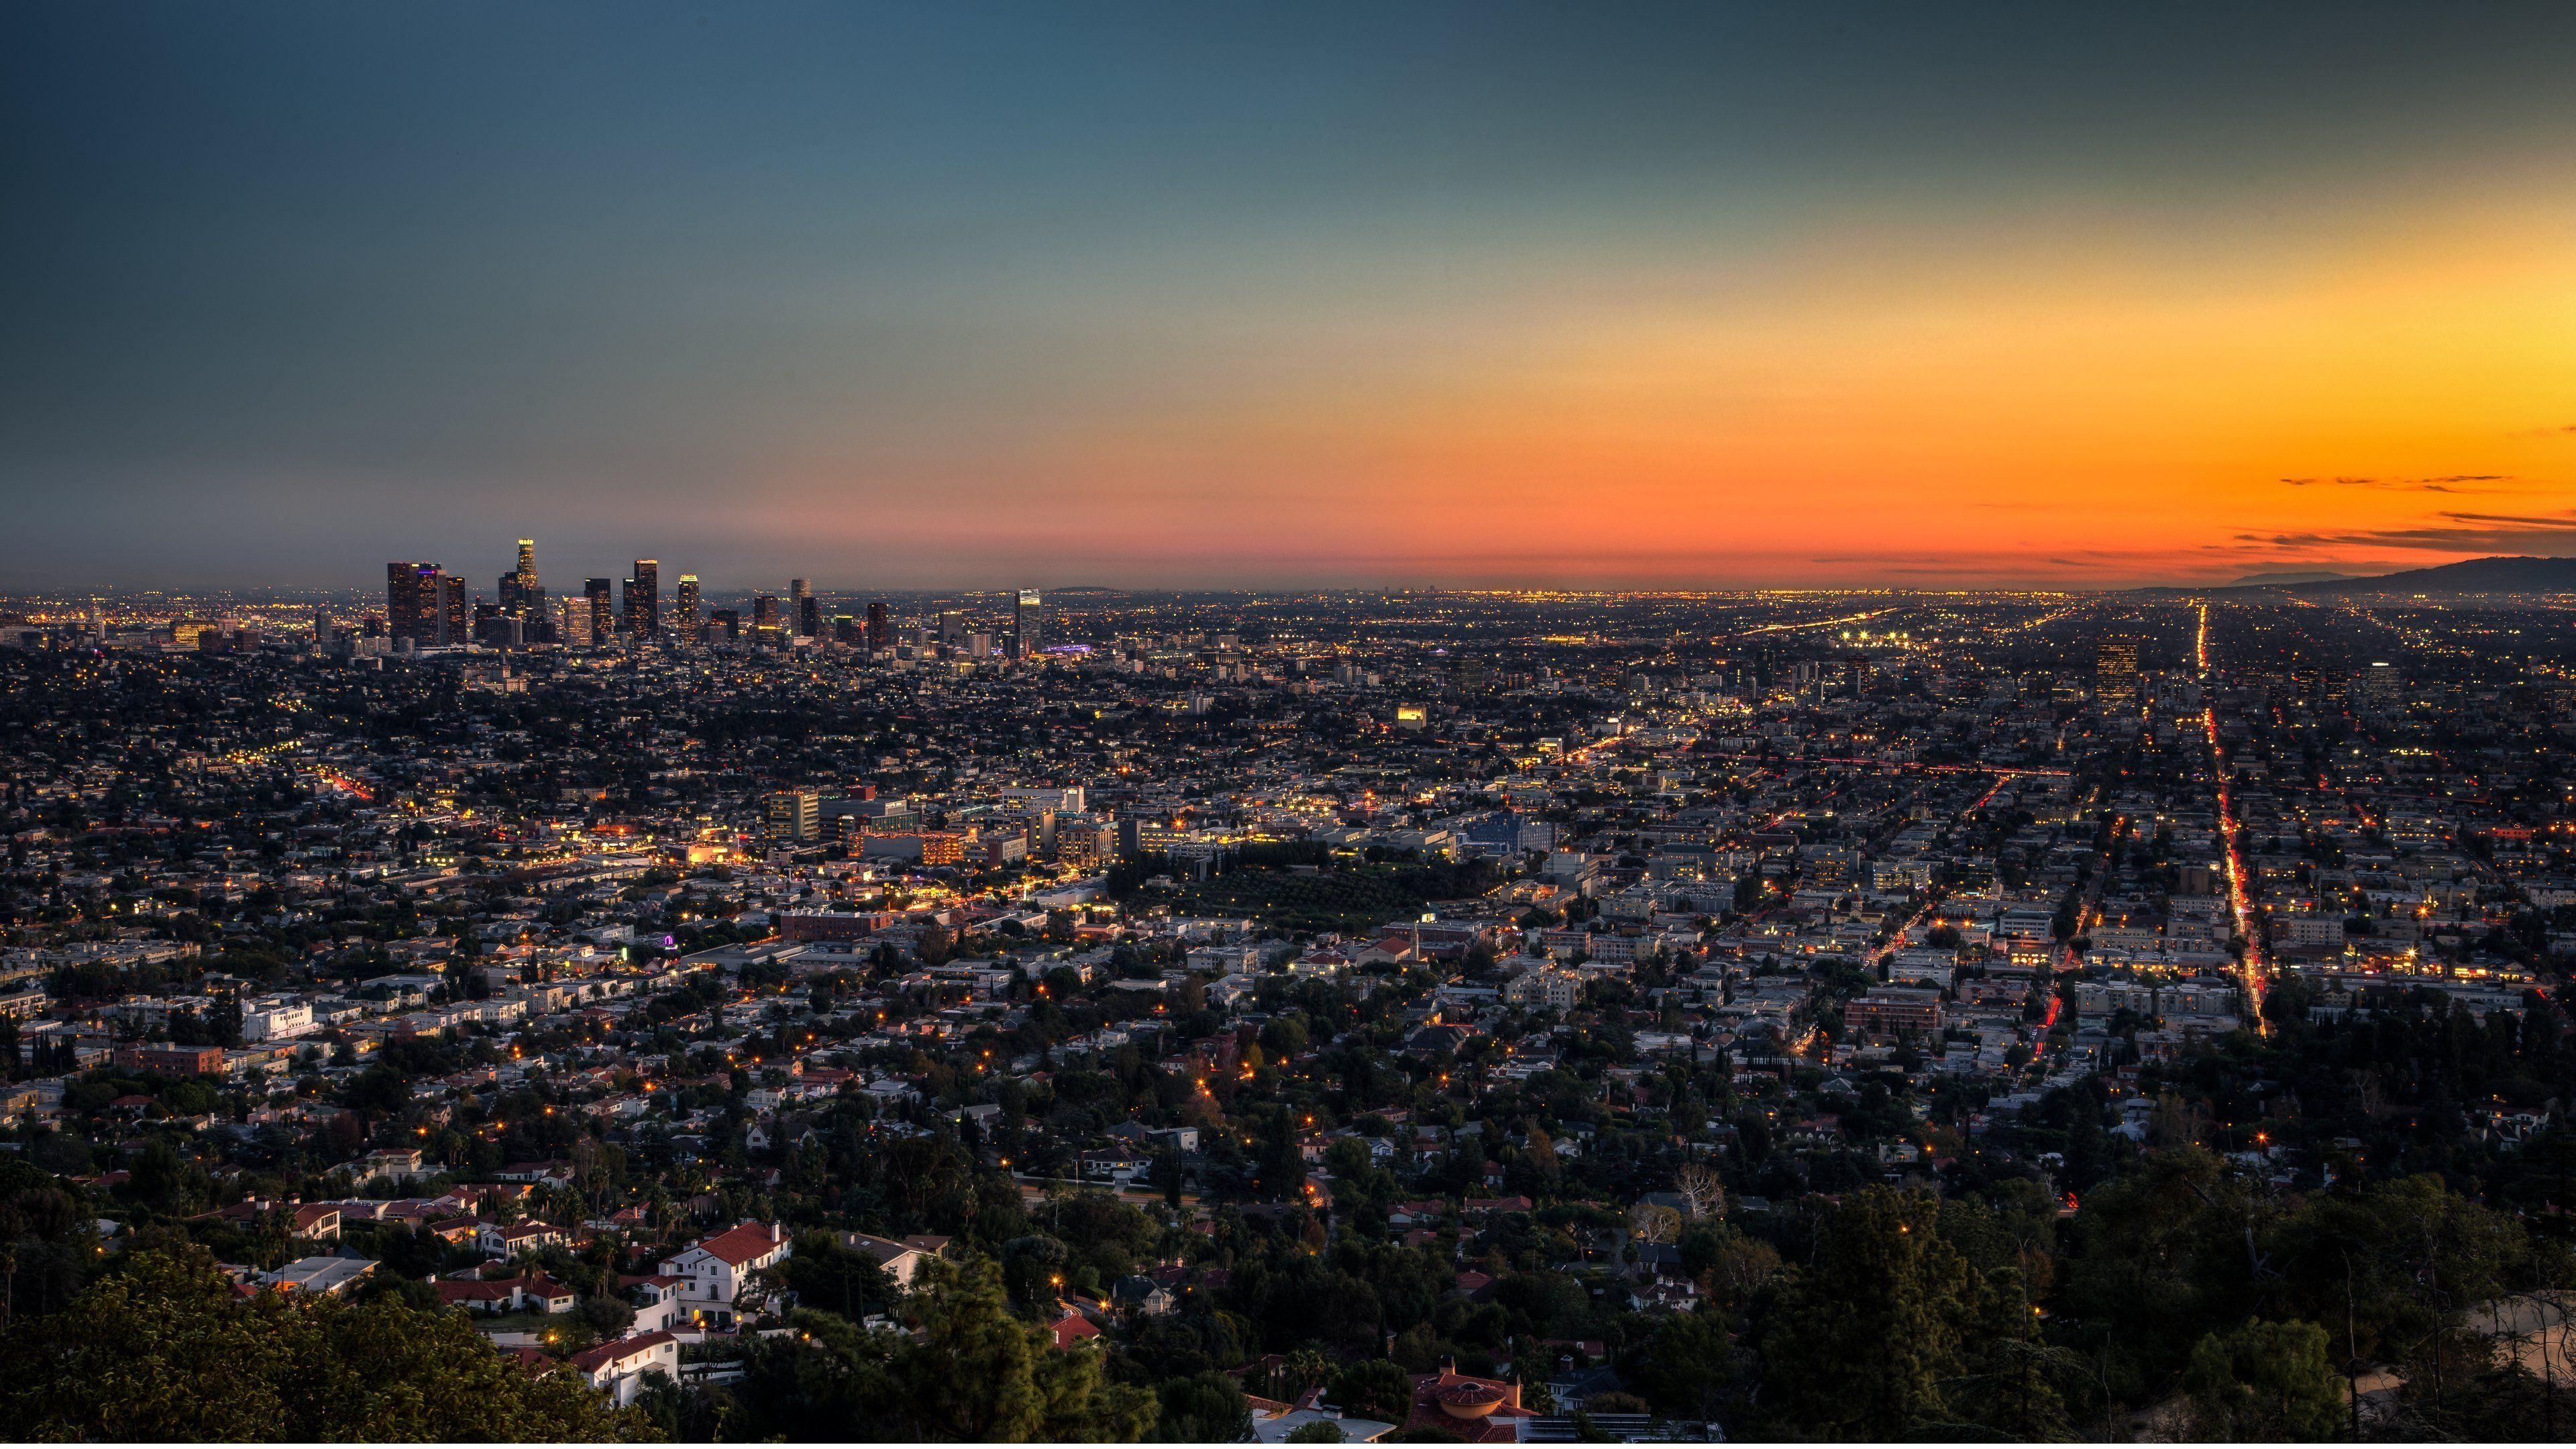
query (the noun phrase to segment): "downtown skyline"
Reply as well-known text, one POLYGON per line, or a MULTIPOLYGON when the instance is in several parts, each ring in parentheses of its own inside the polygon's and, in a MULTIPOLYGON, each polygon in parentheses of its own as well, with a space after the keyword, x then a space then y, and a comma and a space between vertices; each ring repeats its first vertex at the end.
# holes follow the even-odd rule
POLYGON ((560 560, 680 559, 718 590, 810 577, 821 587, 2073 587, 2213 583, 2278 570, 2390 571, 2485 554, 2576 554, 2576 185, 2567 174, 2576 16, 2533 6, 2457 20, 2388 6, 2104 14, 1630 9, 1618 21, 1532 8, 1235 12, 643 7, 397 11, 28 6, 0 17, 1 167, 24 220, 0 236, 2 589, 361 588, 391 559, 481 562, 532 533, 560 560))

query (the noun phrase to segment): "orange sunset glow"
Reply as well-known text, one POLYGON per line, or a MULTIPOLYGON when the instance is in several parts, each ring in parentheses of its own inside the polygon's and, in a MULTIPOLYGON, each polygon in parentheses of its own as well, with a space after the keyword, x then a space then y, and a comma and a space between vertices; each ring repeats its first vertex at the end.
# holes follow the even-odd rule
POLYGON ((16 310, 36 368, 0 460, 29 577, 93 577, 129 556, 174 576, 245 568, 279 580, 339 552, 465 551, 483 514, 614 554, 644 516, 687 529, 711 584, 751 565, 930 586, 1002 572, 1053 583, 1900 587, 2191 584, 2288 569, 2396 569, 2485 554, 2576 551, 2576 120, 2542 83, 2567 29, 2542 11, 2470 36, 2404 11, 2347 13, 2344 27, 2096 15, 2055 28, 1876 11, 1859 27, 1676 10, 1613 28, 1522 10, 1470 27, 1336 11, 1314 17, 1311 50, 1244 23, 1047 28, 1072 62, 1028 36, 751 24, 725 41, 757 59, 758 89, 651 24, 560 74, 583 104, 558 116, 536 78, 493 66, 544 27, 405 34, 407 91, 359 88, 338 66, 368 27, 297 31, 273 87, 208 106, 150 96, 150 69, 29 82, 50 125, 93 146, 162 148, 54 178, 13 274, 50 279, 16 310), (910 57, 860 96, 839 75, 877 47, 910 57), (464 76, 495 87, 488 116, 425 101, 464 76), (340 132, 303 134, 293 96, 341 118, 340 132), (267 179, 251 190, 202 182, 230 166, 267 179))

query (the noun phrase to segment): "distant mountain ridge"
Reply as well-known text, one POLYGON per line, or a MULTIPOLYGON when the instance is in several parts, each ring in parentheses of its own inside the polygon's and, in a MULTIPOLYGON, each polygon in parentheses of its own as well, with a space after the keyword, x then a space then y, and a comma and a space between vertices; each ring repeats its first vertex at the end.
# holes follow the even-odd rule
POLYGON ((2271 572, 2246 575, 2234 580, 2230 587, 2278 587, 2345 580, 2354 576, 2335 571, 2314 570, 2271 572))
POLYGON ((2576 592, 2576 557, 2495 556, 2376 576, 2343 578, 2286 585, 2288 592, 2309 594, 2446 593, 2551 593, 2576 592))

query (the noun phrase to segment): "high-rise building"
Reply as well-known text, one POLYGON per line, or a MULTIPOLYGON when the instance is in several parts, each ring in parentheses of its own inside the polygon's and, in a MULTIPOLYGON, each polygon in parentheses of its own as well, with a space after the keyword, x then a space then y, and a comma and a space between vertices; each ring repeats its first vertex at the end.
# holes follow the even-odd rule
POLYGON ((548 622, 544 595, 536 573, 534 540, 520 539, 518 543, 516 565, 513 571, 500 576, 496 588, 497 613, 520 620, 523 636, 533 638, 542 634, 548 622))
POLYGON ((586 641, 594 646, 605 646, 615 629, 613 581, 605 577, 591 577, 586 580, 584 593, 588 606, 591 631, 586 641))
POLYGON ((2372 712, 2384 712, 2396 707, 2404 696, 2404 682, 2402 670, 2394 663, 2376 660, 2355 676, 2347 697, 2355 708, 2372 712))
POLYGON ((2098 645, 2095 694, 2097 701, 2103 704, 2135 705, 2139 700, 2138 650, 2135 641, 2123 639, 2105 639, 2098 645))
POLYGON ((437 581, 440 591, 440 627, 438 643, 458 646, 470 641, 470 612, 468 592, 463 576, 441 572, 437 581))
POLYGON ((575 598, 567 596, 561 600, 559 618, 557 624, 559 638, 567 647, 589 645, 594 639, 591 601, 587 598, 575 598))
POLYGON ((409 639, 416 645, 437 643, 440 598, 439 591, 440 566, 434 563, 394 562, 388 565, 387 637, 399 641, 409 639))
POLYGON ((1044 629, 1042 596, 1039 590, 1025 588, 1018 591, 1015 609, 1014 652, 1021 659, 1033 658, 1042 646, 1044 629))
POLYGON ((800 637, 812 638, 820 634, 820 602, 813 597, 809 579, 793 578, 789 588, 790 618, 794 632, 800 637))
POLYGON ((882 601, 873 601, 866 608, 866 636, 868 649, 873 652, 888 649, 893 643, 887 607, 882 601))
POLYGON ((767 837, 774 842, 807 842, 818 838, 820 831, 820 793, 812 789, 793 789, 770 793, 765 800, 765 821, 767 837))
POLYGON ((770 645, 779 642, 780 608, 777 596, 764 592, 755 592, 753 600, 753 616, 752 621, 755 644, 770 645))
POLYGON ((626 585, 626 622, 628 632, 639 639, 652 639, 660 634, 660 611, 658 581, 658 560, 637 559, 626 585))
POLYGON ((701 621, 701 586, 697 575, 683 573, 678 579, 673 627, 675 632, 683 641, 694 643, 698 639, 701 621))

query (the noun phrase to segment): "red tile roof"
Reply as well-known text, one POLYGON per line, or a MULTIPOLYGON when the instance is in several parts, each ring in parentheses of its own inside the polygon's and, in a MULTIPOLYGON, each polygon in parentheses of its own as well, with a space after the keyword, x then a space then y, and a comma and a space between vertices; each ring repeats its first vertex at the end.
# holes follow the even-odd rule
POLYGON ((677 1343, 676 1336, 665 1330, 654 1331, 594 1347, 571 1356, 568 1362, 584 1373, 589 1373, 610 1362, 639 1355, 663 1343, 677 1343))
POLYGON ((770 1225, 747 1222, 698 1243, 696 1247, 737 1268, 771 1252, 785 1239, 774 1233, 770 1225))

